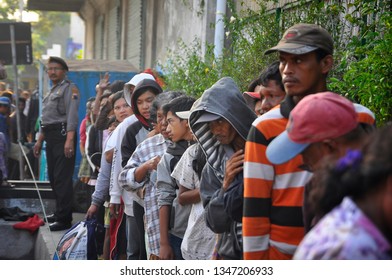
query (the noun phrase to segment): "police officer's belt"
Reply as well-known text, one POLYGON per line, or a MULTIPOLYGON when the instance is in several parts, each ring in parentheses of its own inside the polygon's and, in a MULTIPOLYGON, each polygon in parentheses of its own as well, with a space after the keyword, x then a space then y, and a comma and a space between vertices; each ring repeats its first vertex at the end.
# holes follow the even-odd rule
POLYGON ((64 128, 66 128, 67 124, 65 123, 54 123, 56 124, 41 125, 42 130, 46 131, 61 130, 64 128))

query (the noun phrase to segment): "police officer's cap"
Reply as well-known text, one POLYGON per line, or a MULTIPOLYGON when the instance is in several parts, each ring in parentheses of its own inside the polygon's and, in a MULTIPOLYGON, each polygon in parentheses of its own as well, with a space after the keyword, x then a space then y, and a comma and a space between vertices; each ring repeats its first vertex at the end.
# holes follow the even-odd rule
POLYGON ((63 59, 59 57, 52 56, 50 57, 49 58, 48 63, 57 63, 61 65, 62 65, 63 68, 67 71, 68 71, 68 67, 66 63, 63 59))

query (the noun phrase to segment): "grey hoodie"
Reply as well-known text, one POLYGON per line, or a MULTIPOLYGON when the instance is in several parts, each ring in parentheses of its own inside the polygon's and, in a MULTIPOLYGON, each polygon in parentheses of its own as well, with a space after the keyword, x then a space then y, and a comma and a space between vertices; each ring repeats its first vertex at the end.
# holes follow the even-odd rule
POLYGON ((222 163, 225 156, 231 157, 230 151, 224 151, 226 148, 217 141, 210 131, 208 123, 196 123, 200 116, 205 112, 216 114, 226 119, 232 125, 242 138, 246 140, 250 128, 252 123, 256 118, 255 114, 247 105, 239 89, 233 79, 229 77, 224 77, 219 80, 210 88, 205 91, 199 100, 197 106, 193 108, 189 120, 191 129, 198 141, 201 145, 207 157, 207 161, 218 175, 219 179, 223 181, 224 171, 222 163))
POLYGON ((225 211, 223 198, 224 192, 222 188, 226 162, 231 157, 234 152, 233 148, 229 145, 222 145, 213 135, 210 131, 208 123, 197 123, 197 121, 204 112, 212 113, 220 116, 227 120, 245 141, 253 121, 257 118, 255 114, 247 105, 239 89, 233 79, 226 77, 221 79, 210 88, 205 91, 199 100, 199 102, 192 111, 189 120, 191 129, 206 155, 207 163, 203 170, 200 185, 200 191, 201 197, 205 211, 206 222, 209 228, 216 233, 222 234, 220 240, 218 252, 224 259, 233 259, 242 258, 241 240, 237 240, 237 235, 241 228, 241 224, 238 224, 229 217, 225 211))

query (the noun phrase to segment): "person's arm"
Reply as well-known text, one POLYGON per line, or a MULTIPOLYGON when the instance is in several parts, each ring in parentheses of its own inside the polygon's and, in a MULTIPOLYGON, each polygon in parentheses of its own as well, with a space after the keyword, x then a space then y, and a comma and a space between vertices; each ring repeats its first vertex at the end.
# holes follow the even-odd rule
POLYGON ((181 185, 179 185, 179 200, 180 205, 184 206, 186 205, 195 204, 199 202, 200 202, 201 198, 200 197, 200 191, 197 187, 197 189, 189 189, 181 185))
POLYGON ((96 117, 96 119, 94 125, 98 130, 104 130, 108 128, 109 119, 109 115, 112 110, 112 108, 111 104, 107 99, 106 102, 101 109, 96 117))
POLYGON ((179 187, 178 201, 180 205, 184 206, 198 203, 201 200, 200 196, 199 185, 199 181, 198 176, 193 168, 193 162, 198 159, 195 159, 195 155, 197 150, 197 144, 194 144, 185 151, 176 165, 172 173, 171 172, 171 177, 175 179, 177 184, 179 187))
POLYGON ((40 156, 42 147, 42 144, 44 140, 44 133, 41 131, 39 134, 39 136, 33 148, 34 154, 34 156, 38 158, 40 156))
POLYGON ((74 147, 75 145, 75 138, 76 140, 75 134, 78 128, 78 111, 80 99, 79 89, 73 84, 71 84, 64 94, 67 118, 67 125, 66 129, 67 133, 66 140, 64 147, 64 155, 69 158, 75 155, 74 147))
POLYGON ((100 171, 98 174, 97 180, 92 197, 91 205, 88 210, 86 214, 86 218, 91 218, 97 213, 99 206, 101 206, 109 197, 110 174, 111 172, 111 164, 107 162, 104 158, 101 158, 101 166, 100 171))
POLYGON ((104 157, 105 159, 108 163, 112 163, 113 160, 114 148, 110 150, 109 150, 104 153, 104 157))
POLYGON ((203 170, 200 182, 200 194, 203 204, 205 212, 205 218, 207 226, 214 232, 217 233, 229 232, 232 220, 229 218, 224 209, 224 199, 223 201, 224 190, 222 186, 222 182, 217 178, 212 168, 207 164, 203 170))
POLYGON ((143 187, 146 182, 148 178, 148 174, 155 169, 160 157, 156 157, 154 165, 154 158, 144 162, 143 158, 140 157, 143 152, 144 146, 142 142, 142 144, 138 146, 127 163, 125 167, 123 167, 120 173, 118 181, 120 186, 127 191, 135 191, 143 187))
POLYGON ((84 156, 86 151, 85 150, 85 145, 87 137, 86 132, 86 118, 84 118, 81 123, 79 129, 79 140, 80 138, 79 144, 79 148, 82 156, 84 156))
POLYGON ((64 154, 67 156, 65 157, 71 158, 75 153, 74 149, 75 135, 75 131, 67 131, 67 136, 66 141, 64 147, 64 154))
POLYGON ((223 195, 224 208, 227 215, 233 220, 238 222, 242 222, 243 193, 243 166, 244 154, 242 149, 233 154, 229 160, 226 163, 225 175, 223 183, 224 197, 223 195))
POLYGON ((174 254, 171 246, 169 240, 169 229, 171 213, 172 205, 176 195, 175 190, 175 183, 171 176, 170 161, 171 156, 166 153, 163 156, 157 167, 157 184, 158 202, 159 212, 160 234, 160 252, 159 254, 161 259, 174 259, 174 254))
POLYGON ((122 156, 121 161, 121 165, 124 167, 135 150, 137 146, 137 142, 136 135, 140 132, 141 126, 142 125, 138 122, 131 124, 126 130, 121 143, 121 154, 122 156))
POLYGON ((102 78, 101 76, 101 78, 98 85, 96 87, 96 96, 93 107, 92 114, 94 119, 92 120, 95 121, 99 113, 100 104, 100 100, 103 94, 104 90, 108 88, 110 84, 109 81, 109 74, 107 71, 102 78))
POLYGON ((118 176, 121 169, 121 164, 119 156, 119 153, 121 158, 121 154, 115 147, 113 151, 113 156, 111 173, 111 177, 109 189, 110 201, 110 213, 114 218, 118 218, 118 210, 120 206, 121 202, 122 192, 123 189, 119 187, 118 180, 118 176))
POLYGON ((146 175, 150 172, 157 169, 157 166, 161 158, 158 156, 157 156, 145 162, 135 170, 135 181, 139 183, 140 183, 145 180, 146 175))
POLYGON ((169 228, 171 212, 171 206, 167 205, 164 205, 159 208, 160 239, 160 249, 159 256, 161 260, 173 260, 174 258, 174 253, 169 240, 169 228))

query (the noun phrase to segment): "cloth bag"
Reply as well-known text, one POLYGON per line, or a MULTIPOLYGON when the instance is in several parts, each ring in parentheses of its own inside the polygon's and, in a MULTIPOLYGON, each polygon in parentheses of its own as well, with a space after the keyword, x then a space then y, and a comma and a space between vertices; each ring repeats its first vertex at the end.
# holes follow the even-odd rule
POLYGON ((57 246, 56 251, 53 258, 55 260, 98 260, 95 235, 97 224, 96 219, 91 219, 89 220, 81 221, 72 226, 62 237, 59 242, 57 246))

